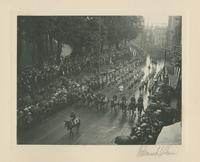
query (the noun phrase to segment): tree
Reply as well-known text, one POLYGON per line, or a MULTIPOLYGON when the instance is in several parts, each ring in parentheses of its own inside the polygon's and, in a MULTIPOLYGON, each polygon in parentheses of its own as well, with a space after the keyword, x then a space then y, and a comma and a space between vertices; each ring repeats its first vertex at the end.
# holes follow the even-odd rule
POLYGON ((88 53, 82 53, 83 46, 87 51, 89 53, 93 52, 97 55, 101 54, 104 44, 108 44, 109 48, 114 45, 118 48, 120 42, 125 41, 125 42, 135 38, 139 32, 141 32, 143 25, 143 17, 135 16, 19 16, 18 19, 18 45, 18 62, 21 56, 22 51, 22 40, 27 42, 31 42, 35 47, 36 51, 33 55, 34 61, 39 68, 43 68, 44 61, 49 60, 47 59, 55 53, 53 47, 55 43, 57 48, 55 51, 56 60, 59 65, 60 61, 60 57, 62 50, 63 44, 68 44, 73 47, 73 51, 72 56, 80 56, 88 53))
POLYGON ((135 39, 140 32, 142 31, 143 27, 143 17, 139 16, 108 16, 110 17, 105 17, 105 26, 106 24, 108 35, 107 33, 107 38, 109 46, 110 46, 115 44, 117 49, 118 47, 119 42, 124 41, 128 41, 132 39, 135 39))
POLYGON ((22 40, 27 41, 25 42, 30 42, 34 45, 32 46, 36 45, 36 53, 34 53, 36 60, 35 61, 37 65, 39 68, 43 68, 44 59, 45 55, 45 36, 47 33, 47 23, 48 19, 45 18, 47 17, 37 16, 22 16, 18 17, 18 30, 19 34, 18 41, 18 54, 17 54, 20 61, 21 52, 22 48, 21 44, 22 40), (23 35, 23 37, 21 36, 19 35, 23 35))

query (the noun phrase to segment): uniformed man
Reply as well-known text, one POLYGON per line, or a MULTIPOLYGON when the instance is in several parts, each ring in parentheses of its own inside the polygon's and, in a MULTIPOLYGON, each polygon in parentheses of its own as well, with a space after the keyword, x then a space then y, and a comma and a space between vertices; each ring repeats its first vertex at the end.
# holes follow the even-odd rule
POLYGON ((131 118, 133 118, 135 111, 136 107, 136 103, 134 95, 132 98, 131 96, 131 100, 128 107, 129 108, 129 112, 131 113, 129 113, 131 118))
POLYGON ((144 111, 143 98, 141 94, 137 101, 137 107, 139 115, 140 118, 143 110, 144 111))

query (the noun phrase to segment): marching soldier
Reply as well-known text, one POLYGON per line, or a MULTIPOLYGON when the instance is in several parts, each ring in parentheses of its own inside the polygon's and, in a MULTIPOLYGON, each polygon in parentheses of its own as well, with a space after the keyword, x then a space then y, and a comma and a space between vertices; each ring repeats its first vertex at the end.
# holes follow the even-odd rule
POLYGON ((137 107, 139 115, 140 118, 143 110, 144 111, 143 98, 141 94, 137 101, 137 107))

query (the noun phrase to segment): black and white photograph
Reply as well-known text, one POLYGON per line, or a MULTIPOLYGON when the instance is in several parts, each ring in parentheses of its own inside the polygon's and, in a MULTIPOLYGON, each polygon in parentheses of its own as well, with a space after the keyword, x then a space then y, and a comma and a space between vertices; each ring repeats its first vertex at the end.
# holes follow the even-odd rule
POLYGON ((17 145, 182 145, 182 110, 182 15, 172 15, 163 16, 157 15, 141 15, 123 16, 104 15, 100 16, 92 15, 81 15, 77 16, 61 15, 57 16, 51 15, 17 15, 17 70, 17 80, 16 131, 17 145))

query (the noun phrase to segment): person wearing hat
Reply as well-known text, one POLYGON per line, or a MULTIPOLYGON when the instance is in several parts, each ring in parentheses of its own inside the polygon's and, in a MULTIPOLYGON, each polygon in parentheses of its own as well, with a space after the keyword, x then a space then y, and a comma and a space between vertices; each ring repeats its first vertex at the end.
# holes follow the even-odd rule
POLYGON ((74 126, 75 124, 75 120, 76 116, 75 112, 71 112, 70 117, 71 119, 70 120, 73 124, 74 126))
POLYGON ((131 100, 128 107, 129 108, 130 116, 133 118, 136 106, 136 103, 134 95, 132 98, 131 96, 131 100))
POLYGON ((127 105, 127 101, 125 96, 123 96, 121 100, 120 106, 122 110, 122 115, 126 115, 125 116, 127 115, 126 112, 127 105))
POLYGON ((137 107, 139 115, 140 118, 143 110, 144 111, 143 98, 141 95, 140 96, 137 101, 137 107))
POLYGON ((111 100, 111 112, 114 110, 116 113, 117 100, 117 96, 115 95, 114 94, 111 100))

